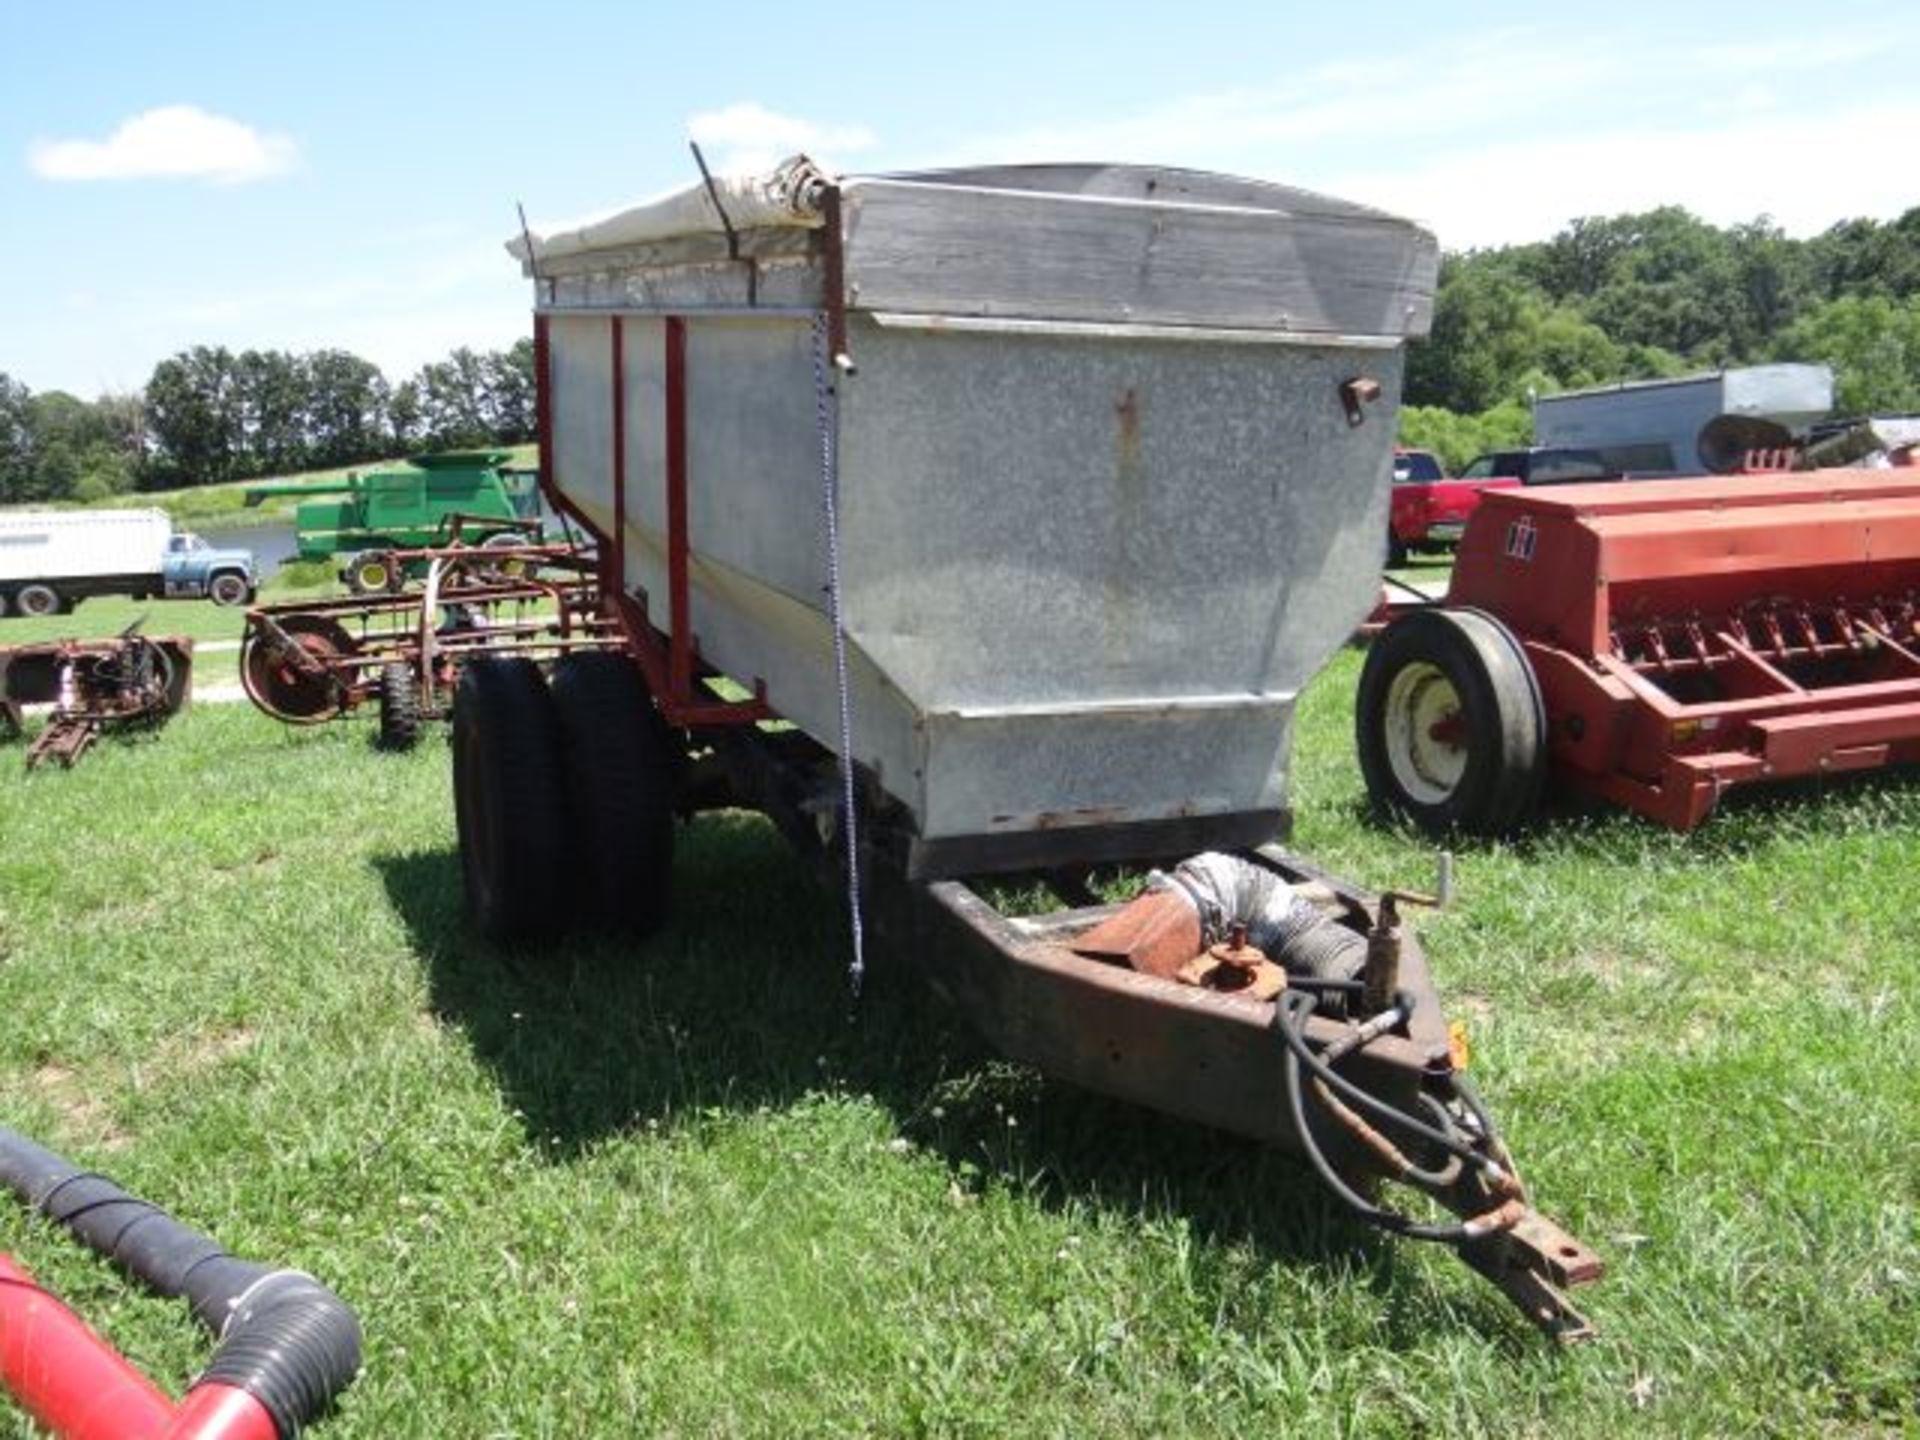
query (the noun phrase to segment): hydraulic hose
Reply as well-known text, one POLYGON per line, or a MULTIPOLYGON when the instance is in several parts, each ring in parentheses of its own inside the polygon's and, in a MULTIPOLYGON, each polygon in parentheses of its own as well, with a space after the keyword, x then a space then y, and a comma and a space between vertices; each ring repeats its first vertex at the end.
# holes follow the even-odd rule
POLYGON ((1284 993, 1275 1011, 1274 1026, 1279 1030, 1292 1056, 1317 1078, 1346 1099, 1380 1116, 1390 1123, 1427 1140, 1495 1178, 1504 1179, 1508 1173, 1499 1163, 1462 1141, 1373 1096, 1331 1068, 1308 1045, 1304 1036, 1305 1022, 1317 1006, 1317 998, 1291 991, 1284 993))
POLYGON ((360 1364, 360 1329, 353 1311, 331 1291, 303 1273, 240 1259, 151 1203, 135 1198, 101 1175, 82 1170, 14 1131, 0 1127, 0 1181, 24 1202, 167 1298, 187 1298, 194 1316, 220 1340, 213 1359, 197 1381, 167 1435, 240 1434, 242 1430, 181 1429, 190 1412, 207 1414, 235 1408, 222 1392, 239 1391, 265 1409, 280 1440, 290 1440, 354 1379, 360 1364))
MULTIPOLYGON (((1336 1074, 1313 1053, 1304 1036, 1305 1027, 1317 1004, 1315 997, 1286 994, 1277 1008, 1274 1022, 1288 1045, 1283 1072, 1289 1115, 1305 1155, 1326 1186, 1361 1220, 1406 1238, 1458 1245, 1474 1241, 1501 1227, 1502 1205, 1488 1216, 1439 1225, 1422 1223, 1372 1204, 1346 1183, 1328 1160, 1308 1124, 1304 1101, 1303 1069, 1391 1121, 1431 1139, 1458 1158, 1504 1177, 1506 1172, 1495 1163, 1449 1135, 1373 1097, 1336 1074)), ((1429 1178, 1424 1172, 1412 1172, 1412 1178, 1429 1178)))
POLYGON ((1299 1136, 1302 1150, 1325 1185, 1359 1218, 1382 1229, 1407 1238, 1459 1245, 1470 1239, 1465 1222, 1438 1225, 1424 1224, 1374 1205, 1354 1190, 1342 1179, 1321 1150, 1308 1124, 1304 1106, 1300 1058, 1290 1047, 1285 1064, 1285 1087, 1290 1116, 1299 1136))

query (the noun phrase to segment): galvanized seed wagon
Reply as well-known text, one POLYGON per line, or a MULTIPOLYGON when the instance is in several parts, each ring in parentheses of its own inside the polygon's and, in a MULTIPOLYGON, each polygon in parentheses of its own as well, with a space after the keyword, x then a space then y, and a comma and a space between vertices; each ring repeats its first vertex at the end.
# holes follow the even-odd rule
POLYGON ((1313 872, 1272 846, 1285 829, 1291 724, 1297 695, 1375 600, 1404 339, 1427 326, 1437 257, 1429 234, 1377 212, 1278 185, 1155 167, 1035 166, 834 179, 797 159, 770 176, 706 184, 569 233, 523 237, 512 246, 534 284, 541 470, 550 503, 592 534, 625 652, 564 656, 550 677, 512 659, 467 665, 454 707, 455 790, 468 906, 490 936, 539 939, 568 917, 639 930, 665 914, 676 815, 715 805, 760 808, 851 896, 856 957, 865 926, 1010 1055, 1084 1086, 1299 1150, 1357 1214, 1393 1230, 1452 1243, 1552 1334, 1586 1333, 1558 1289, 1598 1275, 1595 1256, 1529 1208, 1516 1171, 1459 1070, 1423 956, 1386 904, 1313 872), (1068 901, 1091 901, 1091 866, 1173 864, 1137 901, 1026 917, 1000 914, 968 882, 985 874, 1042 873, 1068 901), (1368 1198, 1381 1177, 1426 1190, 1459 1220, 1419 1226, 1368 1198))

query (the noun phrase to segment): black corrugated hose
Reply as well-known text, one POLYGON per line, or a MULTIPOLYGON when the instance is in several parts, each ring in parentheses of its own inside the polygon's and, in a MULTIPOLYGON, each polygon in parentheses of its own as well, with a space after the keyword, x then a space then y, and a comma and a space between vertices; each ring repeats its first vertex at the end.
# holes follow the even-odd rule
POLYGON ((240 1259, 151 1203, 135 1198, 101 1175, 81 1169, 16 1132, 0 1126, 0 1181, 23 1201, 166 1298, 187 1298, 195 1318, 214 1333, 220 1345, 198 1383, 217 1382, 246 1391, 268 1409, 283 1440, 322 1414, 359 1371, 361 1336, 356 1314, 336 1294, 303 1273, 240 1259))

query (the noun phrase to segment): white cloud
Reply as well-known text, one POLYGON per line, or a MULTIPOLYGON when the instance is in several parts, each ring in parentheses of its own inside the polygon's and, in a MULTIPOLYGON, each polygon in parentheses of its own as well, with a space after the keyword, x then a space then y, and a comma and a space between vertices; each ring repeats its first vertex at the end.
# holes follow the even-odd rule
POLYGON ((946 164, 1047 159, 1171 163, 1269 178, 1412 215, 1431 226, 1448 249, 1544 239, 1575 218, 1678 203, 1719 224, 1770 215, 1791 233, 1806 235, 1847 216, 1895 216, 1919 199, 1909 173, 1886 160, 1888 137, 1920 133, 1920 100, 1860 84, 1861 60, 1920 40, 1920 25, 1907 21, 1860 33, 1655 46, 1548 24, 1493 31, 1357 62, 1337 60, 1276 75, 1271 83, 1173 96, 1062 123, 968 137, 939 159, 946 164))
POLYGON ((806 152, 818 160, 871 147, 876 139, 869 129, 856 125, 827 125, 773 112, 754 102, 739 102, 718 110, 696 113, 688 122, 688 135, 708 153, 709 165, 719 173, 752 173, 768 170, 795 152, 806 152))
POLYGON ((188 105, 174 105, 145 110, 125 120, 104 140, 74 139, 32 142, 28 150, 28 165, 40 177, 61 182, 155 178, 208 180, 219 183, 242 183, 284 173, 295 165, 299 154, 291 137, 262 132, 242 122, 188 105))
POLYGON ((1788 233, 1805 238, 1846 217, 1894 217, 1917 201, 1912 179, 1863 140, 1874 135, 1920 134, 1920 99, 1891 99, 1810 118, 1771 111, 1670 128, 1608 128, 1582 136, 1476 145, 1435 155, 1422 163, 1329 176, 1325 187, 1341 196, 1417 217, 1432 228, 1446 247, 1460 249, 1547 238, 1578 216, 1601 216, 1678 204, 1716 224, 1732 224, 1767 214, 1788 233))

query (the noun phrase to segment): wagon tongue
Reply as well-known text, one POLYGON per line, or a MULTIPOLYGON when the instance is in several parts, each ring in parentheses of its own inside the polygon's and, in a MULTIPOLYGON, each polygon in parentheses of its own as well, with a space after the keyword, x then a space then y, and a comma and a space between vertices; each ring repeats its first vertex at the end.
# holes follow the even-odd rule
POLYGON ((1399 906, 1432 899, 1393 891, 1367 907, 1320 884, 1293 884, 1276 869, 1238 857, 1208 853, 1151 877, 1146 892, 1070 940, 1074 954, 1217 994, 1258 1023, 1263 1015, 1274 1034, 1285 1101, 1280 1130, 1253 1129, 1301 1151, 1331 1192, 1360 1219, 1396 1235, 1451 1245, 1545 1333, 1564 1342, 1588 1338, 1593 1330, 1561 1290, 1597 1280, 1604 1269, 1598 1255, 1532 1207, 1510 1155, 1465 1075, 1420 955, 1400 923, 1399 906), (1368 1186, 1378 1180, 1397 1181, 1458 1218, 1444 1223, 1423 1222, 1373 1200, 1368 1186))

